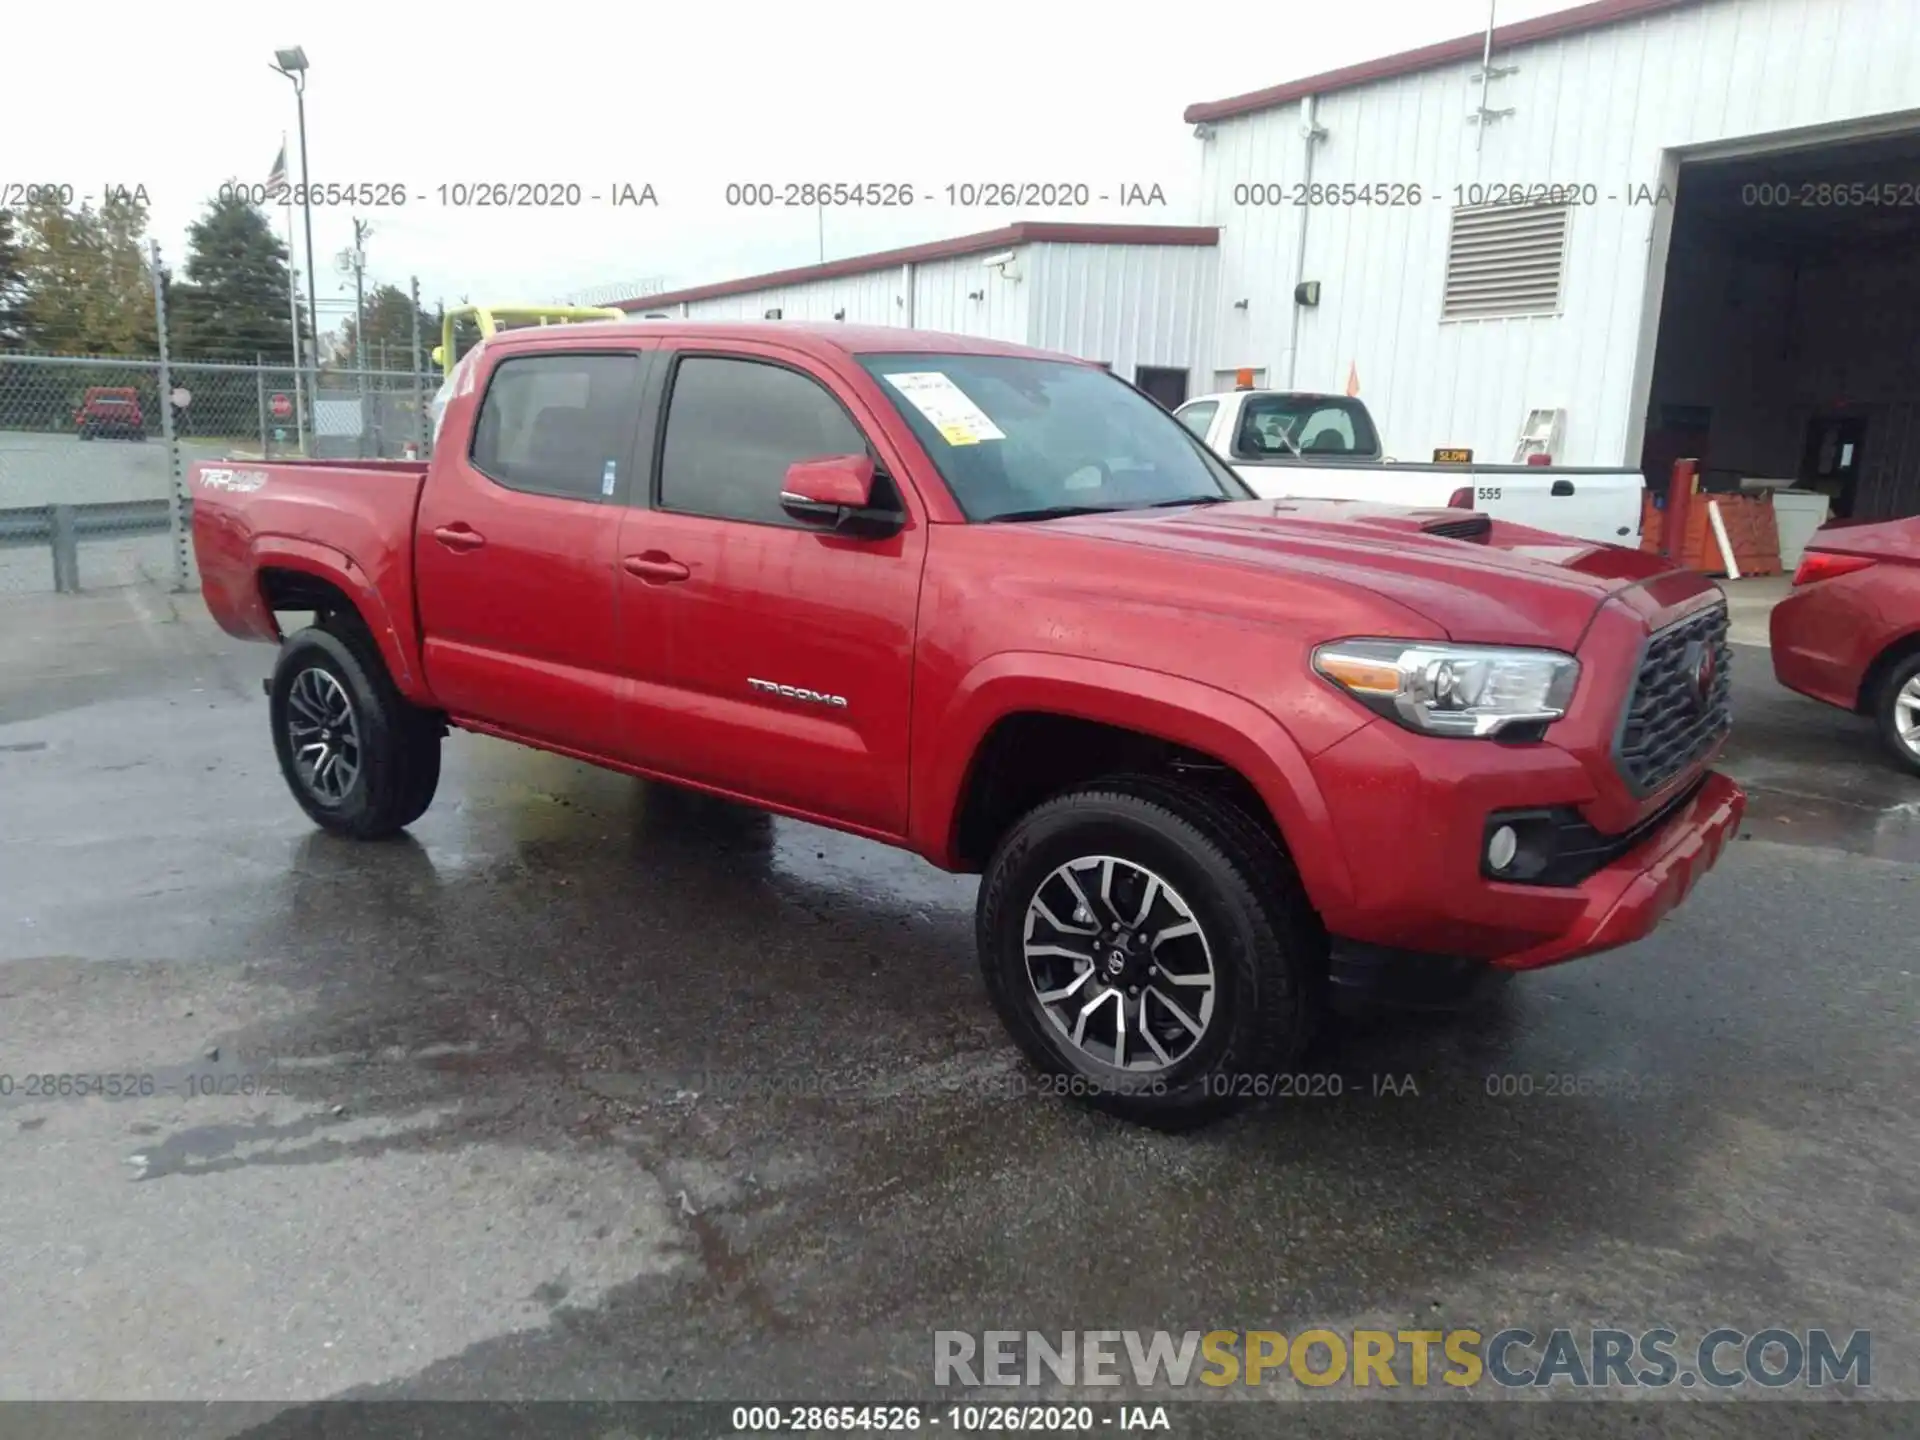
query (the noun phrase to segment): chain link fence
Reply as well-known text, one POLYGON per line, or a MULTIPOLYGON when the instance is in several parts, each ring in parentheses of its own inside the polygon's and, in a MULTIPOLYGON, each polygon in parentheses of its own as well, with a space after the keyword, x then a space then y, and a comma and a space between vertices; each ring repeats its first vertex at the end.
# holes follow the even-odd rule
POLYGON ((316 380, 283 366, 0 353, 0 595, 30 591, 92 589, 148 581, 191 588, 199 582, 192 570, 187 470, 196 459, 399 458, 428 455, 431 441, 430 402, 440 377, 430 372, 321 369, 316 380))

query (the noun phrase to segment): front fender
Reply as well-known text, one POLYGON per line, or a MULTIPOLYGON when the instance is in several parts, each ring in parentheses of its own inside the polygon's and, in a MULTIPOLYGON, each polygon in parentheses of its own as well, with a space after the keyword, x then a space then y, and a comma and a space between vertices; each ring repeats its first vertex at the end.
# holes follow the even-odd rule
POLYGON ((915 850, 948 869, 956 863, 956 827, 961 798, 976 753, 992 726, 1009 715, 1025 712, 1053 713, 1126 728, 1210 755, 1244 775, 1269 808, 1311 899, 1322 909, 1352 902, 1353 882, 1337 847, 1328 843, 1332 822, 1313 775, 1293 738, 1271 714, 1243 698, 1199 682, 1112 662, 1036 652, 1001 652, 977 664, 953 691, 942 712, 923 728, 917 726, 908 836, 915 850))

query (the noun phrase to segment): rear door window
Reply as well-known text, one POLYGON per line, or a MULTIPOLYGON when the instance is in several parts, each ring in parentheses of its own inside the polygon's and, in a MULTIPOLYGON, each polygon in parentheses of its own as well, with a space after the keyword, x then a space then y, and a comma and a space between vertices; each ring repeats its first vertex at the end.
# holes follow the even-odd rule
POLYGON ((504 360, 492 372, 476 423, 469 457, 473 466, 498 484, 512 489, 596 502, 612 496, 631 460, 638 409, 640 358, 632 355, 566 353, 515 357, 504 360))

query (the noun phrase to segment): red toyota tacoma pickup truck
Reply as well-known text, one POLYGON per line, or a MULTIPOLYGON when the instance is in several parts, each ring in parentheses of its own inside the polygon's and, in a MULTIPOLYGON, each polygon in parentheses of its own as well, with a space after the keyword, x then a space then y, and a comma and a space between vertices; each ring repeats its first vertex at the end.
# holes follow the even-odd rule
POLYGON ((1535 968, 1637 940, 1683 897, 1736 830, 1745 797, 1710 766, 1728 730, 1727 612, 1717 586, 1657 558, 1505 524, 1471 512, 1254 498, 1229 467, 1154 402, 1096 365, 986 340, 845 325, 616 323, 505 334, 461 374, 431 463, 217 462, 193 467, 193 531, 207 606, 231 634, 281 642, 269 690, 272 739, 292 794, 320 826, 367 840, 395 833, 429 806, 449 725, 678 783, 908 848, 949 871, 980 873, 976 937, 988 993, 1026 1055, 1104 1108, 1171 1128, 1225 1111, 1296 1062, 1335 984, 1535 968), (281 614, 313 614, 313 626, 283 636, 281 614))

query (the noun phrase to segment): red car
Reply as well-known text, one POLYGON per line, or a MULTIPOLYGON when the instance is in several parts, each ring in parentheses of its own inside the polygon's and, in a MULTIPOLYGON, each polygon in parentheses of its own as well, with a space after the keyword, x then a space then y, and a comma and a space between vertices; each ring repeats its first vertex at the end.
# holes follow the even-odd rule
POLYGON ((551 327, 496 336, 454 386, 431 463, 211 462, 192 467, 194 540, 207 607, 228 633, 282 644, 268 692, 271 740, 294 798, 322 828, 369 840, 413 823, 431 803, 450 726, 709 791, 911 850, 946 870, 981 874, 975 932, 987 990, 1017 1042, 1070 1093, 1152 1123, 1188 1124, 1255 1094, 1298 1061, 1329 983, 1539 968, 1635 941, 1682 899, 1736 832, 1744 796, 1711 766, 1728 732, 1727 605, 1712 581, 1653 555, 1556 536, 1465 511, 1260 498, 1174 417, 1097 365, 987 340, 881 327, 658 322, 551 327), (288 634, 280 616, 302 611, 319 623, 288 634))
POLYGON ((1889 751, 1906 766, 1920 774, 1920 517, 1883 522, 1827 527, 1816 535, 1794 577, 1794 592, 1772 610, 1770 630, 1774 671, 1783 685, 1818 700, 1877 719, 1889 751))
POLYGON ((142 441, 146 438, 143 413, 137 391, 132 387, 88 387, 73 417, 80 440, 90 440, 102 436, 117 436, 142 441))

